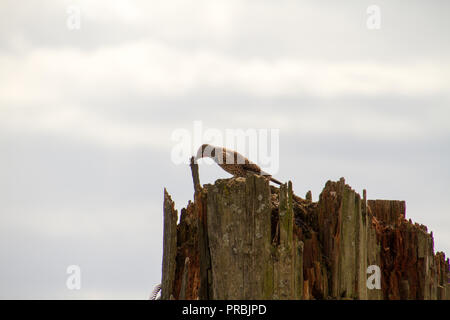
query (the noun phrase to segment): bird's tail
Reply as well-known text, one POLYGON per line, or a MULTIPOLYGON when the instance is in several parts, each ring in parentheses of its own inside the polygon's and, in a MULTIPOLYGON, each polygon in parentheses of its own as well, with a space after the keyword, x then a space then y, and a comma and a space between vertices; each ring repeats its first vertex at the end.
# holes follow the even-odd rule
POLYGON ((274 178, 273 179, 272 175, 266 172, 261 170, 261 175, 265 176, 267 178, 271 181, 279 185, 280 185, 284 184, 282 183, 274 178))
POLYGON ((279 185, 280 185, 284 184, 282 183, 276 179, 274 178, 269 174, 263 171, 261 171, 261 174, 271 181, 279 185))
POLYGON ((270 181, 271 181, 279 185, 282 185, 282 183, 274 178, 272 177, 270 177, 270 181))

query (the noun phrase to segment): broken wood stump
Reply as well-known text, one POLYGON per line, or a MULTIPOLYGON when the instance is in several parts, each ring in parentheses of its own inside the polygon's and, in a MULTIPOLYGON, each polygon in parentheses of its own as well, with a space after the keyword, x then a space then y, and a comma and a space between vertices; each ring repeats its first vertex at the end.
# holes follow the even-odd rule
POLYGON ((381 200, 367 200, 365 189, 362 197, 343 180, 327 182, 317 202, 313 202, 310 193, 306 200, 294 195, 291 182, 277 187, 271 186, 265 177, 253 175, 243 178, 219 179, 213 184, 200 185, 194 174, 195 199, 181 210, 179 224, 173 202, 166 190, 164 194, 164 237, 162 281, 162 299, 362 299, 450 299, 449 272, 449 261, 442 252, 434 253, 432 234, 423 226, 406 220, 405 203, 401 201, 381 200))

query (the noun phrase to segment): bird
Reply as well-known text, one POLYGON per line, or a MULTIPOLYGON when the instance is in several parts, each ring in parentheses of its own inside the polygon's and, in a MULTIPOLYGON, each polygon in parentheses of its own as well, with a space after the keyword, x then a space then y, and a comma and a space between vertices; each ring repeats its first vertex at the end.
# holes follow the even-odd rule
POLYGON ((248 173, 252 173, 264 176, 273 182, 279 185, 282 185, 282 183, 274 178, 269 173, 265 172, 256 164, 252 162, 238 152, 221 147, 214 146, 209 144, 203 144, 198 150, 194 160, 197 160, 206 157, 212 158, 222 169, 231 174, 235 177, 246 177, 248 173))

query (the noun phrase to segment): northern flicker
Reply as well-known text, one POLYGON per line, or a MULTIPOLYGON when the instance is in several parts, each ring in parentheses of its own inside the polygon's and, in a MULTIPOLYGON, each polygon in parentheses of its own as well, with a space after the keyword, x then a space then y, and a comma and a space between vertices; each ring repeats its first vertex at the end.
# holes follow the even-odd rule
POLYGON ((229 150, 225 148, 213 146, 208 144, 203 144, 198 150, 195 160, 205 157, 209 157, 213 159, 219 166, 227 172, 231 174, 235 177, 246 177, 247 173, 252 173, 264 176, 274 183, 281 185, 281 182, 273 178, 270 174, 263 171, 261 169, 258 165, 250 161, 245 157, 239 153, 235 151, 229 150))

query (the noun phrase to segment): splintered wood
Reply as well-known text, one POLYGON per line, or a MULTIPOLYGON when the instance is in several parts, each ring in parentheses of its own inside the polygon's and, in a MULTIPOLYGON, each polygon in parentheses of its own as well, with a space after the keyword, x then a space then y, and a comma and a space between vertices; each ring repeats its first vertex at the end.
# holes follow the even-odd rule
POLYGON ((317 202, 313 202, 310 191, 304 199, 294 194, 290 182, 277 188, 269 185, 266 178, 254 175, 243 178, 222 179, 200 187, 197 169, 192 161, 191 165, 195 190, 194 201, 181 210, 181 219, 177 226, 177 213, 168 193, 164 192, 164 242, 162 282, 162 299, 169 299, 418 299, 450 299, 449 270, 449 261, 442 252, 434 253, 433 238, 425 226, 406 221, 405 201, 377 200, 367 200, 365 189, 362 197, 347 185, 343 178, 336 182, 328 181, 317 202))

